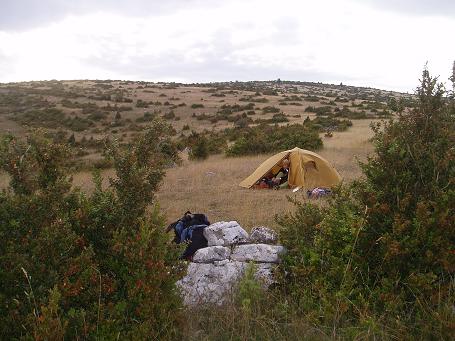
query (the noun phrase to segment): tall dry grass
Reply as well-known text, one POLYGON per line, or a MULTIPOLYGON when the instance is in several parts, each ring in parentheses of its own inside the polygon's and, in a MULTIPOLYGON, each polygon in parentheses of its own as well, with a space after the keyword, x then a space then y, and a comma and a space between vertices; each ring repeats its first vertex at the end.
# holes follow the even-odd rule
MULTIPOLYGON (((236 220, 248 230, 253 226, 264 225, 275 228, 274 216, 292 209, 292 205, 286 198, 286 194, 304 200, 304 193, 300 192, 294 193, 288 190, 273 191, 269 190, 252 190, 241 188, 237 185, 255 170, 257 166, 272 154, 244 157, 230 158, 220 155, 213 156, 203 161, 185 161, 182 166, 168 170, 167 174, 159 191, 158 196, 161 208, 170 221, 178 218, 187 210, 206 213, 211 221, 228 220, 236 220)), ((318 152, 333 164, 345 181, 349 182, 362 175, 357 160, 364 160, 373 149, 369 140, 372 136, 369 120, 354 121, 354 126, 346 132, 335 133, 332 138, 324 138, 324 149, 318 152)))
MULTIPOLYGON (((230 220, 236 220, 248 230, 255 226, 263 225, 276 228, 274 216, 292 209, 292 204, 286 199, 287 195, 300 199, 304 199, 304 192, 293 193, 288 190, 273 191, 269 190, 249 190, 237 186, 241 181, 255 170, 257 166, 272 154, 231 158, 220 155, 212 156, 203 161, 190 161, 184 156, 184 161, 182 165, 168 170, 157 195, 162 212, 166 215, 168 222, 178 219, 186 211, 206 213, 211 221, 230 220)), ((319 153, 333 164, 345 181, 349 182, 361 176, 358 160, 364 160, 373 149, 369 140, 372 136, 369 120, 356 120, 351 128, 344 132, 335 133, 332 138, 324 138, 324 147, 319 153)), ((79 187, 83 190, 90 192, 93 188, 91 173, 84 171, 73 175, 74 185, 79 187)), ((101 173, 107 186, 109 177, 115 176, 113 170, 106 170, 101 173)), ((9 178, 4 174, 0 174, 0 188, 6 188, 9 178)))

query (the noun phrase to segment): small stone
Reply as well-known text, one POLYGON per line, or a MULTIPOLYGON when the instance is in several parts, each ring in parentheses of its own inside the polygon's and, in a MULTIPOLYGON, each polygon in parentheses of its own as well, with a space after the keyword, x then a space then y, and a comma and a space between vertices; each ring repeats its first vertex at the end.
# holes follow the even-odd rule
POLYGON ((255 243, 271 244, 275 244, 277 242, 278 238, 277 233, 271 229, 263 226, 259 226, 261 227, 254 227, 251 232, 250 237, 250 242, 255 243))

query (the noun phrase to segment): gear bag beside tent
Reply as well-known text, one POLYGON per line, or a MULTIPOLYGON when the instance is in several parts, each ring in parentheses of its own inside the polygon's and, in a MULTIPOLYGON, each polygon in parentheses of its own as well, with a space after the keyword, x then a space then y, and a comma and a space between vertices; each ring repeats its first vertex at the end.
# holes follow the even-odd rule
POLYGON ((273 173, 279 170, 282 160, 288 158, 290 162, 290 168, 288 182, 290 188, 294 188, 298 187, 310 189, 318 187, 330 188, 337 185, 342 181, 341 177, 334 167, 326 160, 316 153, 295 147, 294 149, 283 151, 274 155, 265 161, 249 176, 238 185, 245 188, 250 188, 268 174, 273 173))

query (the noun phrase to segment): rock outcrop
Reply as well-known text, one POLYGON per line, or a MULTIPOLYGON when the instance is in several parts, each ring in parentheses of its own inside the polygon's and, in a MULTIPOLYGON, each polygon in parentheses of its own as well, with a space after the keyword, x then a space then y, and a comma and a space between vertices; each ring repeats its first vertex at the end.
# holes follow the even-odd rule
POLYGON ((221 304, 231 299, 237 283, 242 277, 249 263, 252 262, 256 264, 256 277, 266 287, 273 283, 273 269, 279 261, 279 256, 285 252, 283 246, 265 244, 265 242, 276 242, 276 236, 275 232, 265 227, 261 227, 255 238, 250 238, 247 232, 235 221, 229 222, 218 222, 211 225, 204 230, 204 235, 208 241, 208 247, 198 250, 193 257, 193 261, 189 264, 186 276, 176 283, 183 296, 184 304, 191 306, 202 304, 221 304), (256 239, 260 243, 253 243, 256 239))

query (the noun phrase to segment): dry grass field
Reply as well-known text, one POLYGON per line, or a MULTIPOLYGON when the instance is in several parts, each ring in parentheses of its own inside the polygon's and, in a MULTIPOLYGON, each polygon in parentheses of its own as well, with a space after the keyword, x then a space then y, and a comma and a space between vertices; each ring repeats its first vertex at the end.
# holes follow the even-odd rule
MULTIPOLYGON (((211 221, 230 220, 236 220, 248 230, 255 226, 263 225, 276 228, 274 216, 292 209, 292 205, 285 196, 291 196, 306 201, 303 191, 293 193, 289 190, 274 191, 270 190, 251 190, 242 188, 237 185, 253 171, 258 165, 272 154, 264 155, 228 158, 223 155, 216 155, 202 161, 190 161, 183 155, 184 161, 182 165, 168 170, 158 193, 157 198, 161 209, 169 222, 176 220, 187 210, 206 213, 211 221)), ((357 160, 364 160, 372 148, 369 138, 373 135, 370 126, 371 120, 357 120, 348 131, 336 133, 332 138, 324 138, 324 148, 318 153, 332 163, 346 182, 351 181, 361 175, 357 160)), ((81 172, 74 175, 74 184, 89 192, 93 187, 90 172, 81 172)), ((113 170, 107 170, 102 173, 105 179, 113 176, 113 170)))
MULTIPOLYGON (((286 198, 287 194, 304 200, 304 192, 293 193, 289 190, 255 190, 242 188, 237 185, 253 171, 263 161, 272 154, 249 157, 228 158, 218 155, 201 162, 187 161, 180 167, 169 169, 158 194, 159 204, 169 220, 174 220, 187 210, 206 213, 212 221, 227 220, 236 220, 248 230, 253 227, 262 225, 275 227, 274 216, 293 208, 286 198)), ((368 141, 372 134, 369 125, 370 121, 363 120, 355 122, 353 127, 349 131, 337 133, 331 138, 324 138, 325 147, 319 153, 333 164, 345 181, 350 181, 360 176, 357 159, 362 160, 373 149, 368 141)))
MULTIPOLYGON (((190 161, 183 155, 184 161, 182 165, 168 170, 158 193, 157 198, 160 206, 168 221, 176 220, 187 210, 206 213, 211 221, 230 220, 236 220, 248 230, 253 227, 263 225, 275 227, 274 216, 293 208, 286 198, 287 194, 304 200, 303 192, 293 193, 289 190, 274 191, 270 190, 250 190, 239 187, 238 184, 253 171, 263 161, 272 154, 264 155, 228 158, 223 155, 216 155, 202 161, 190 161)), ((372 135, 370 127, 371 120, 357 120, 348 131, 336 133, 332 138, 324 138, 324 148, 318 153, 333 164, 345 181, 350 181, 360 176, 360 172, 357 160, 363 160, 372 149, 369 139, 372 135)), ((73 175, 73 183, 83 190, 90 192, 93 188, 90 172, 83 171, 73 175)), ((6 188, 8 180, 5 174, 0 174, 0 188, 6 188)), ((101 172, 105 180, 115 175, 112 169, 101 172)))
MULTIPOLYGON (((347 115, 364 114, 364 119, 352 119, 353 126, 342 132, 335 132, 332 138, 321 136, 325 147, 317 152, 331 162, 347 182, 361 175, 357 159, 363 160, 372 149, 369 139, 373 135, 369 126, 381 109, 386 111, 388 99, 400 95, 380 90, 309 83, 281 84, 274 82, 229 83, 213 84, 205 86, 108 81, 53 81, 7 84, 0 84, 0 131, 23 136, 30 127, 41 127, 66 140, 73 133, 77 147, 84 151, 79 161, 93 162, 100 158, 100 144, 90 143, 107 137, 126 142, 141 132, 148 123, 144 118, 149 113, 164 117, 176 130, 176 138, 192 132, 217 131, 235 126, 235 121, 224 118, 213 120, 226 107, 250 105, 254 110, 243 109, 227 114, 231 117, 251 117, 251 121, 272 119, 275 113, 266 111, 267 107, 278 109, 288 122, 279 124, 302 123, 307 117, 313 120, 319 115, 307 108, 327 107, 332 115, 347 109, 347 115), (49 108, 55 111, 46 117, 49 108), (171 111, 174 116, 166 117, 171 111), (122 118, 114 118, 119 113, 122 118)), ((169 222, 177 219, 187 210, 206 213, 211 221, 236 220, 247 229, 260 224, 275 227, 274 216, 292 208, 285 196, 290 195, 304 199, 303 192, 259 190, 247 190, 239 187, 238 183, 252 172, 269 154, 228 158, 224 154, 214 155, 203 161, 190 161, 187 154, 182 152, 183 164, 168 170, 156 197, 169 222)), ((80 171, 73 175, 74 185, 89 193, 93 188, 90 171, 80 171)), ((6 188, 8 181, 7 175, 0 173, 0 188, 6 188)), ((101 171, 105 181, 114 174, 112 169, 101 171)), ((335 116, 343 119, 350 116, 335 116)))

